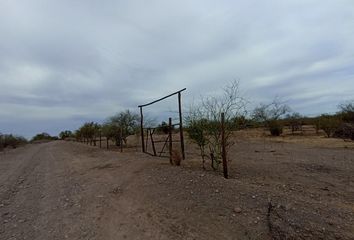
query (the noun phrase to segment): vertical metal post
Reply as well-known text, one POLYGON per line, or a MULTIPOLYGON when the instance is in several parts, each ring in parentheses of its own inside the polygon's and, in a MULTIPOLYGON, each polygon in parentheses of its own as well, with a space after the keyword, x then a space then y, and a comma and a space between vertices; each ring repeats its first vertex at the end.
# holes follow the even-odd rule
POLYGON ((123 134, 122 126, 120 129, 120 152, 123 152, 123 137, 122 132, 123 134))
POLYGON ((153 134, 155 130, 150 130, 150 136, 153 150, 154 154, 154 156, 157 156, 156 151, 155 144, 153 138, 153 134))
POLYGON ((102 134, 100 130, 99 135, 99 145, 101 149, 102 147, 102 134))
POLYGON ((225 130, 225 118, 224 113, 221 113, 221 136, 222 152, 223 170, 224 176, 227 180, 228 176, 227 157, 226 154, 226 147, 225 130))
POLYGON ((148 146, 149 134, 149 130, 147 127, 146 132, 146 140, 145 151, 148 152, 148 146))
POLYGON ((169 129, 168 127, 169 131, 169 156, 171 165, 173 165, 172 158, 172 118, 169 118, 169 129))
POLYGON ((109 139, 110 138, 106 137, 106 146, 108 150, 109 148, 109 139))
POLYGON ((143 111, 141 106, 140 108, 140 112, 141 128, 141 132, 140 130, 141 134, 141 138, 142 150, 145 154, 145 149, 144 138, 143 123, 143 111))
POLYGON ((178 95, 179 114, 179 119, 180 125, 179 123, 180 133, 180 140, 182 156, 183 160, 185 159, 185 148, 184 143, 183 126, 182 112, 181 99, 181 92, 179 92, 178 95))

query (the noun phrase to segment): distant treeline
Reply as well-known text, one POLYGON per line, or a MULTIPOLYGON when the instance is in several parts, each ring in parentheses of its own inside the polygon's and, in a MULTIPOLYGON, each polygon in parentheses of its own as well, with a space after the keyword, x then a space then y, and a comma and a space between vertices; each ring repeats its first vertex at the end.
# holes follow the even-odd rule
MULTIPOLYGON (((184 114, 184 127, 191 139, 196 138, 201 145, 210 141, 209 137, 213 135, 217 142, 220 138, 220 118, 223 112, 225 119, 225 125, 227 132, 250 128, 255 128, 262 127, 268 129, 271 136, 280 136, 283 132, 284 127, 289 127, 293 133, 302 131, 302 125, 311 125, 315 127, 317 133, 324 132, 327 137, 334 137, 350 139, 354 140, 354 101, 343 103, 338 106, 338 112, 333 114, 325 114, 315 117, 306 117, 297 112, 293 112, 287 104, 276 97, 272 102, 260 104, 250 111, 247 108, 248 101, 241 96, 238 81, 235 81, 223 88, 223 95, 219 96, 202 96, 199 102, 191 105, 184 114)), ((72 138, 81 141, 91 142, 98 137, 103 136, 110 140, 114 141, 117 145, 127 142, 127 136, 140 133, 139 125, 140 121, 139 117, 136 113, 126 110, 108 118, 102 125, 94 122, 86 122, 80 128, 73 132, 67 130, 60 133, 60 139, 72 138)), ((167 122, 162 122, 155 130, 155 133, 168 133, 168 127, 167 122)), ((153 126, 158 125, 144 119, 144 127, 153 126)))
POLYGON ((0 151, 1 151, 6 148, 16 148, 27 143, 27 141, 24 137, 12 135, 13 134, 1 134, 0 132, 0 151))
POLYGON ((22 146, 28 143, 32 143, 36 142, 47 141, 58 140, 59 138, 55 136, 51 136, 47 133, 41 133, 36 135, 29 141, 25 138, 24 137, 11 134, 4 134, 0 133, 0 151, 4 150, 6 148, 16 148, 20 146, 22 146))
MULTIPOLYGON (((282 134, 284 127, 290 128, 293 133, 302 131, 302 126, 307 125, 311 125, 315 127, 317 134, 322 130, 329 137, 345 138, 354 140, 354 102, 350 102, 339 105, 337 114, 324 114, 314 117, 307 117, 295 112, 291 112, 290 107, 275 100, 268 104, 261 104, 254 109, 250 114, 237 114, 227 119, 226 124, 228 129, 234 131, 250 128, 256 128, 263 127, 267 129, 272 136, 278 136, 282 134)), ((59 135, 59 139, 74 139, 88 142, 100 136, 105 137, 115 142, 117 146, 122 142, 126 144, 128 135, 139 134, 140 129, 139 126, 140 120, 138 115, 128 110, 125 110, 109 118, 102 124, 91 122, 84 123, 80 128, 73 132, 68 130, 62 131, 59 135)), ((188 132, 190 126, 195 127, 196 123, 200 127, 205 130, 217 127, 220 122, 216 119, 211 119, 199 114, 188 112, 185 118, 185 128, 188 132), (193 120, 190 119, 193 115, 193 120)), ((168 126, 165 122, 161 122, 156 129, 155 133, 166 133, 168 126)), ((45 138, 54 140, 58 138, 39 134, 31 140, 41 139, 45 138)))
POLYGON ((30 142, 48 141, 58 140, 60 139, 56 136, 51 136, 50 134, 43 132, 44 133, 40 133, 36 135, 32 138, 30 142))
POLYGON ((138 115, 134 113, 129 110, 124 111, 120 112, 115 115, 110 117, 102 124, 97 123, 93 122, 88 122, 84 123, 81 127, 74 132, 68 130, 62 131, 59 135, 60 139, 74 139, 78 141, 88 142, 92 142, 101 136, 106 138, 106 140, 112 140, 118 147, 121 144, 127 145, 127 136, 137 133, 139 128, 139 119, 138 115))
POLYGON ((278 136, 282 134, 284 127, 288 127, 291 131, 293 133, 302 131, 302 126, 307 125, 311 125, 315 127, 317 134, 321 130, 329 137, 341 138, 354 140, 354 102, 349 102, 338 105, 338 112, 333 114, 324 114, 314 117, 307 117, 295 112, 291 113, 288 107, 284 105, 281 111, 276 107, 269 105, 266 107, 256 108, 250 116, 237 116, 229 119, 228 124, 232 130, 238 130, 242 129, 264 127, 268 129, 271 135, 278 136), (277 112, 282 114, 274 114, 277 112))

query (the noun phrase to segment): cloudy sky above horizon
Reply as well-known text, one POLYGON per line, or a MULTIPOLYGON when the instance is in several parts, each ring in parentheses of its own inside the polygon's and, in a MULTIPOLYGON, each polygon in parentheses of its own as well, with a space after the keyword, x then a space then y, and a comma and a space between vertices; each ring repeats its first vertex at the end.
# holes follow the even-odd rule
MULTIPOLYGON (((220 1, 176 1, 154 0, 150 1, 44 0, 0 0, 0 132, 20 134, 29 137, 43 131, 55 134, 64 129, 73 130, 88 120, 101 121, 117 112, 128 108, 137 111, 137 106, 185 87, 187 91, 183 93, 185 106, 203 95, 218 95, 222 86, 235 79, 239 80, 242 93, 250 102, 250 109, 260 102, 270 102, 276 95, 285 100, 293 110, 308 115, 337 111, 337 104, 354 98, 354 2, 350 0, 296 0, 282 1, 278 0, 260 1, 256 0, 220 1)), ((155 107, 162 110, 169 108, 168 104, 155 107)))

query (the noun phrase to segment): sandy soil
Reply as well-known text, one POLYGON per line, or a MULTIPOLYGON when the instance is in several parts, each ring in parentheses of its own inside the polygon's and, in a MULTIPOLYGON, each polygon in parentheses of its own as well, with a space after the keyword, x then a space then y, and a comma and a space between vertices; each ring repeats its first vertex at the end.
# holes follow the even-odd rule
POLYGON ((230 180, 222 178, 221 172, 201 169, 201 163, 194 145, 187 144, 187 160, 182 162, 182 167, 169 166, 168 159, 155 158, 136 152, 135 147, 124 153, 108 151, 80 143, 66 142, 61 141, 30 145, 0 154, 0 239, 354 239, 354 153, 352 148, 339 148, 307 145, 303 143, 254 138, 238 140, 230 152, 230 180))

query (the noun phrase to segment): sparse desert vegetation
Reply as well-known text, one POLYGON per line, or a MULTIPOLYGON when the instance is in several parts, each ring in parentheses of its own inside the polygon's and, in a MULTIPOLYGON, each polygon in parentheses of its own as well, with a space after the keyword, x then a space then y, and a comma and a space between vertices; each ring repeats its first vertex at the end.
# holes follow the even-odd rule
POLYGON ((354 0, 304 0, 170 1, 162 0, 146 1, 0 0, 0 240, 261 240, 354 240, 354 0))
MULTIPOLYGON (((55 232, 56 236, 72 239, 113 239, 119 238, 138 239, 146 238, 175 239, 340 239, 350 240, 354 238, 354 179, 353 102, 339 104, 338 113, 309 117, 291 111, 290 107, 278 98, 267 104, 260 104, 251 111, 247 109, 247 101, 241 96, 238 82, 233 82, 223 89, 223 94, 219 96, 206 96, 189 108, 184 115, 185 161, 182 153, 180 125, 164 122, 153 127, 154 123, 148 119, 144 129, 140 127, 141 119, 132 111, 126 110, 107 118, 103 123, 87 122, 75 131, 63 130, 57 138, 45 133, 36 134, 30 142, 35 143, 15 151, 0 155, 0 179, 5 182, 0 189, 0 213, 4 220, 0 234, 5 239, 12 236, 34 238, 38 233, 41 239, 50 238, 52 232, 60 226, 71 230, 55 232), (42 222, 43 231, 39 233, 32 227, 35 222, 42 222), (18 230, 15 222, 20 223, 22 231, 18 230), (141 128, 146 132, 142 139, 141 128), (145 153, 141 153, 142 143, 145 153), (50 182, 44 186, 41 182, 50 182), (38 208, 37 201, 42 202, 38 208), (222 170, 226 179, 222 178, 222 170)), ((26 143, 25 139, 8 135, 0 135, 1 148, 14 147, 26 143)))
POLYGON ((56 140, 60 139, 56 136, 52 136, 49 134, 44 132, 42 133, 37 134, 33 137, 32 138, 30 142, 33 143, 38 143, 50 141, 56 140))
MULTIPOLYGON (((0 178, 4 179, 12 175, 0 191, 1 203, 0 212, 6 222, 0 228, 0 234, 5 238, 11 234, 21 236, 46 238, 52 234, 73 239, 84 239, 88 236, 94 239, 138 238, 187 239, 220 239, 232 237, 243 239, 353 239, 354 213, 352 206, 354 190, 352 173, 354 164, 354 142, 335 138, 328 138, 322 129, 318 135, 314 126, 304 124, 301 134, 294 133, 289 125, 284 127, 282 136, 273 137, 267 128, 244 129, 231 132, 230 140, 235 143, 229 148, 229 179, 225 180, 209 163, 202 166, 199 146, 186 133, 186 160, 181 160, 180 153, 174 152, 174 163, 180 167, 171 166, 167 158, 158 158, 140 153, 139 138, 130 135, 123 153, 116 153, 120 149, 112 142, 108 151, 84 144, 64 141, 53 141, 41 144, 30 145, 2 156, 0 163, 0 178), (33 224, 44 221, 40 233, 33 228, 33 224), (21 232, 14 226, 15 222, 21 226, 21 232), (42 203, 37 207, 37 195, 42 203), (47 182, 44 187, 41 182, 47 182), (59 208, 52 208, 53 204, 59 208), (54 229, 68 229, 63 231, 54 229)), ((166 136, 161 132, 160 137, 166 136)))
POLYGON ((24 137, 12 135, 13 134, 1 134, 0 132, 0 151, 2 151, 7 148, 17 148, 17 147, 25 145, 27 142, 27 141, 24 137))

